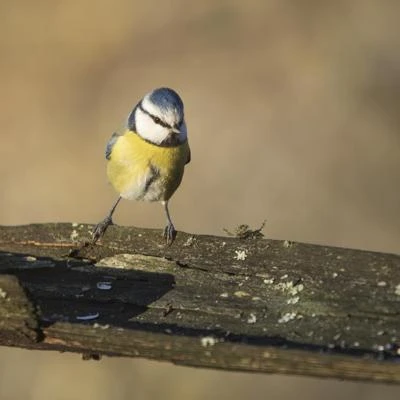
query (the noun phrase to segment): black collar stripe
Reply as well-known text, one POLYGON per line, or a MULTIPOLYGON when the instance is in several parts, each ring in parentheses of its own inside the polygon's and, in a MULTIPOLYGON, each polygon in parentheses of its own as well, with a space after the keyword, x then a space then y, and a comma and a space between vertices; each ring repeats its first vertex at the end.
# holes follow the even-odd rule
POLYGON ((150 140, 143 137, 138 133, 133 131, 131 132, 135 134, 140 138, 140 139, 152 145, 162 147, 177 147, 181 145, 187 141, 187 139, 186 139, 182 141, 177 137, 174 135, 169 135, 165 140, 160 143, 155 143, 150 140))

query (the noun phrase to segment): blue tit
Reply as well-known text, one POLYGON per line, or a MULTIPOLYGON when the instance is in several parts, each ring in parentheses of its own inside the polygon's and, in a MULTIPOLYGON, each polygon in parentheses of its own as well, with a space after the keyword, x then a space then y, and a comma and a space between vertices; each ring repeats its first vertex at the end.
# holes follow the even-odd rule
POLYGON ((168 204, 170 199, 180 184, 184 173, 185 165, 190 162, 191 156, 187 135, 187 129, 184 117, 184 106, 180 97, 174 90, 167 88, 158 88, 147 94, 143 98, 134 108, 128 117, 124 131, 112 135, 106 147, 107 171, 108 179, 119 195, 106 218, 95 227, 92 236, 92 244, 103 236, 108 226, 112 224, 112 216, 121 199, 152 201, 159 201, 163 206, 166 214, 167 224, 164 231, 164 235, 167 245, 171 245, 177 235, 169 211, 168 204))

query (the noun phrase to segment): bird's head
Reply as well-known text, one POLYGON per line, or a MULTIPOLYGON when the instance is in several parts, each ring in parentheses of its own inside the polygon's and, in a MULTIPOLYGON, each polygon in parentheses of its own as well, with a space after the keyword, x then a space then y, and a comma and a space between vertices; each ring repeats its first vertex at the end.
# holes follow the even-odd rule
POLYGON ((147 94, 143 98, 136 106, 128 118, 128 128, 135 131, 138 135, 150 142, 158 145, 171 146, 175 146, 187 140, 187 131, 184 116, 184 106, 180 97, 174 90, 167 88, 158 88, 147 94))

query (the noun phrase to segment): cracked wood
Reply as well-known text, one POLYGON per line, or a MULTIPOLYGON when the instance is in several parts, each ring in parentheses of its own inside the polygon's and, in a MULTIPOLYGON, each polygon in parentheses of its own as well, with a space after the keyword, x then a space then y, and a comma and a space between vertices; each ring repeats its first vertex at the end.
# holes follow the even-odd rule
POLYGON ((274 372, 400 383, 399 347, 400 341, 400 257, 396 255, 263 239, 256 235, 245 238, 220 237, 179 234, 173 246, 164 248, 160 231, 111 226, 99 245, 80 247, 89 237, 92 226, 81 224, 45 224, 0 228, 0 343, 28 348, 66 350, 84 353, 147 357, 188 365, 260 372, 274 372))

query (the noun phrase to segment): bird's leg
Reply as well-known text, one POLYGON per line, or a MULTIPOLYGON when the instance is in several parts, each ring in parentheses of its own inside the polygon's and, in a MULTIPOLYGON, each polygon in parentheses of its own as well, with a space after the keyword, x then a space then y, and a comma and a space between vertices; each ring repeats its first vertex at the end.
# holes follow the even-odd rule
POLYGON ((117 206, 121 199, 120 195, 113 205, 109 213, 104 220, 97 224, 93 231, 92 236, 92 242, 90 243, 94 244, 104 235, 108 227, 113 224, 112 217, 113 214, 117 206))
POLYGON ((164 236, 167 245, 172 245, 172 244, 175 239, 177 232, 175 229, 170 216, 168 206, 168 201, 162 201, 162 204, 164 208, 166 214, 167 220, 167 225, 164 230, 164 236))

